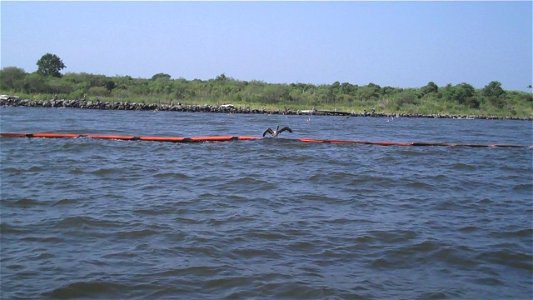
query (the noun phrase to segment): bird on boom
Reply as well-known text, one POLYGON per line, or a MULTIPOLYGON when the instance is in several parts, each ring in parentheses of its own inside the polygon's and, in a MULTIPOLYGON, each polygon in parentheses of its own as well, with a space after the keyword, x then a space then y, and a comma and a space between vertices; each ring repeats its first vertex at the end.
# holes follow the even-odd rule
POLYGON ((278 124, 277 129, 273 130, 270 128, 266 129, 264 133, 263 132, 263 137, 264 137, 268 134, 269 134, 273 137, 277 137, 280 134, 285 131, 292 133, 292 129, 288 127, 284 127, 280 129, 278 124))

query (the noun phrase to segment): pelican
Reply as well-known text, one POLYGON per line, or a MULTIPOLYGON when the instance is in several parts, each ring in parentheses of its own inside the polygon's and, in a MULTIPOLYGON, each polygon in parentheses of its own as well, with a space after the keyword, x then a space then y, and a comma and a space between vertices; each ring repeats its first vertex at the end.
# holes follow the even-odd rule
POLYGON ((266 130, 263 134, 263 138, 268 132, 272 137, 276 137, 281 133, 285 131, 292 133, 292 130, 288 127, 284 127, 280 129, 279 128, 279 124, 276 129, 277 130, 273 130, 270 128, 266 129, 266 130))

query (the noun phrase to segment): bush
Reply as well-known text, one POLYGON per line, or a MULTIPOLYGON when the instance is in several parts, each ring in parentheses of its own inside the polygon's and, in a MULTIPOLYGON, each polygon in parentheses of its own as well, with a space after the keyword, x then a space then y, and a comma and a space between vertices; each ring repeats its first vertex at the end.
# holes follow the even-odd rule
POLYGON ((418 104, 418 97, 416 91, 410 90, 404 90, 393 98, 396 108, 398 108, 409 105, 414 105, 418 104))
POLYGON ((16 67, 7 67, 0 70, 0 88, 5 90, 22 91, 24 86, 24 80, 27 74, 24 70, 16 67))
POLYGON ((421 95, 422 96, 429 95, 427 94, 437 93, 438 91, 438 87, 434 82, 430 81, 428 84, 420 89, 421 95))
POLYGON ((490 97, 494 97, 498 98, 504 95, 506 93, 505 92, 501 87, 501 83, 497 81, 492 81, 482 89, 482 94, 485 96, 490 97))
POLYGON ((24 92, 29 93, 47 93, 49 90, 44 77, 36 73, 33 73, 25 77, 24 82, 23 88, 24 92))
POLYGON ((169 74, 163 73, 158 73, 154 75, 153 75, 151 79, 152 80, 162 79, 169 80, 171 79, 171 76, 169 74))
POLYGON ((109 92, 105 87, 101 86, 93 86, 88 89, 88 95, 93 96, 99 96, 103 97, 109 95, 109 92))

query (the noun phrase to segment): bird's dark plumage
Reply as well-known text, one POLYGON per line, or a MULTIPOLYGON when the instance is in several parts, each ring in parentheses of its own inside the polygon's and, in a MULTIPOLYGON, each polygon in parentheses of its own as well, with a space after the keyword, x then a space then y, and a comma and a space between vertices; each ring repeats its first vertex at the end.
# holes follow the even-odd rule
POLYGON ((273 135, 273 132, 271 128, 269 128, 263 133, 263 137, 265 137, 268 132, 270 134, 273 135))
POLYGON ((292 133, 292 129, 291 129, 288 127, 283 127, 283 128, 279 130, 279 134, 280 133, 284 131, 287 131, 291 133, 292 133))
POLYGON ((263 132, 263 137, 265 137, 267 133, 271 135, 272 137, 276 137, 281 133, 285 131, 292 133, 292 129, 288 127, 284 127, 280 129, 279 130, 279 126, 277 126, 276 130, 272 130, 271 128, 266 129, 264 133, 263 132))

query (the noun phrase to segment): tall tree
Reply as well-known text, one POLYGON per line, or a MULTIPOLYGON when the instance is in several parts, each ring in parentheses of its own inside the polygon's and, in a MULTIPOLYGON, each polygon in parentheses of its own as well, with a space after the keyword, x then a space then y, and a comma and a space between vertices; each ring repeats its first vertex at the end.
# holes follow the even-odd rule
POLYGON ((47 53, 41 57, 37 62, 38 70, 36 72, 44 76, 62 77, 61 76, 60 70, 66 67, 62 61, 56 54, 47 53))
POLYGON ((493 81, 491 82, 483 88, 482 92, 484 96, 493 97, 499 97, 506 93, 505 92, 503 89, 502 90, 501 83, 497 81, 493 81))
POLYGON ((153 75, 151 79, 154 80, 160 79, 160 78, 164 79, 169 80, 171 79, 171 75, 164 73, 158 73, 154 75, 153 75))
POLYGON ((432 93, 437 93, 438 91, 438 87, 434 82, 430 81, 427 85, 421 88, 422 95, 424 95, 432 93))

